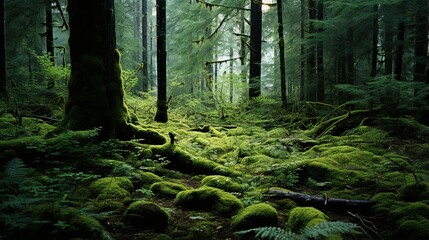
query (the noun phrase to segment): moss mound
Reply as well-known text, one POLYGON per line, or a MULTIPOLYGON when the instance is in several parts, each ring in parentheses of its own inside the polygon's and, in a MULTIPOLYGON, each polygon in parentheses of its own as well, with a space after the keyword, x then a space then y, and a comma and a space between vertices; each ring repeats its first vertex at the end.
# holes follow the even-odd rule
POLYGON ((185 173, 196 174, 204 174, 208 175, 213 174, 218 174, 230 176, 235 175, 239 175, 239 173, 228 168, 218 163, 212 161, 205 158, 199 157, 195 157, 190 154, 186 151, 175 145, 167 144, 159 147, 153 147, 152 150, 153 154, 162 156, 171 162, 166 166, 168 167, 185 173))
POLYGON ((163 181, 163 179, 159 176, 158 175, 151 172, 145 172, 140 170, 136 170, 132 175, 133 175, 132 182, 133 180, 133 185, 137 188, 145 187, 149 187, 154 183, 163 181))
POLYGON ((213 175, 205 177, 201 181, 201 185, 206 186, 218 188, 228 192, 242 192, 243 188, 239 183, 235 182, 232 178, 220 175, 213 175))
POLYGON ((125 177, 106 177, 97 180, 90 185, 90 189, 94 192, 99 200, 112 199, 124 199, 130 197, 130 192, 134 189, 133 185, 129 179, 125 177))
POLYGON ((401 222, 396 231, 395 235, 396 239, 418 240, 423 239, 429 239, 429 220, 425 219, 427 220, 416 221, 418 220, 408 220, 401 222))
POLYGON ((216 188, 210 187, 201 187, 201 188, 190 190, 186 190, 178 193, 175 199, 175 204, 185 209, 194 210, 199 210, 208 211, 221 216, 230 216, 234 214, 243 207, 243 203, 236 197, 230 193, 224 191, 216 188))
POLYGON ((265 203, 259 203, 247 207, 241 210, 238 214, 234 216, 231 222, 231 227, 235 230, 241 230, 254 228, 268 226, 278 226, 278 215, 276 209, 270 205, 265 203))
POLYGON ((429 188, 428 183, 420 183, 416 184, 406 185, 402 187, 401 188, 399 192, 399 197, 401 200, 413 202, 418 201, 424 200, 428 200, 429 198, 429 188))
POLYGON ((182 184, 165 181, 164 181, 154 183, 150 186, 150 190, 157 196, 160 197, 175 198, 176 194, 180 192, 188 189, 189 188, 182 184))
POLYGON ((289 216, 287 223, 288 228, 297 233, 302 229, 305 227, 310 227, 315 225, 318 223, 327 221, 327 216, 322 212, 312 207, 295 207, 297 208, 292 209, 289 216))
POLYGON ((150 229, 155 231, 160 232, 164 230, 168 227, 169 215, 167 212, 157 205, 151 202, 145 201, 136 201, 131 204, 126 211, 123 218, 123 222, 138 228, 147 230, 150 229))

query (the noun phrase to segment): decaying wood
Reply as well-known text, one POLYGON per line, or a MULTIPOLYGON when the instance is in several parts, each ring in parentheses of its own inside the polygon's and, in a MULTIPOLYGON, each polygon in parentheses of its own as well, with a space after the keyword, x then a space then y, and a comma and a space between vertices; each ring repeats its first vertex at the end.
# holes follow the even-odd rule
POLYGON ((336 198, 331 198, 327 195, 319 196, 310 195, 294 192, 290 192, 278 189, 269 189, 265 196, 266 198, 273 199, 280 199, 285 198, 290 199, 297 203, 300 206, 309 206, 314 207, 321 210, 325 210, 333 212, 348 213, 346 212, 361 213, 370 213, 372 207, 376 202, 368 200, 355 200, 336 198))

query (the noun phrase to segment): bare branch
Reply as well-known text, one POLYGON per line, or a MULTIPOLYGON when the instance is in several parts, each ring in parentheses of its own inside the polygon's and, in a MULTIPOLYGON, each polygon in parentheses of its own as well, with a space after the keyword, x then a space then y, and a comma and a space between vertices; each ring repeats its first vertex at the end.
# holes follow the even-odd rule
POLYGON ((203 4, 203 5, 211 10, 212 10, 213 7, 221 7, 240 10, 246 11, 250 11, 250 9, 246 8, 239 7, 235 6, 230 6, 218 4, 212 3, 207 2, 203 0, 198 0, 195 2, 199 3, 203 4))

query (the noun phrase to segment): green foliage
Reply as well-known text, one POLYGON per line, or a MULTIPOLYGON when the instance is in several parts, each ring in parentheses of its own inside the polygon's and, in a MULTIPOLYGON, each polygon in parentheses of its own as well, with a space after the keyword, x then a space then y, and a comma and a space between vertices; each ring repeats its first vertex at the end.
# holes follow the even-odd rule
POLYGON ((329 237, 334 236, 338 234, 359 234, 359 228, 356 224, 338 221, 333 222, 322 222, 317 224, 310 227, 306 227, 304 230, 299 233, 295 233, 289 230, 286 230, 279 227, 262 227, 241 231, 236 232, 237 235, 243 235, 251 233, 254 233, 256 239, 281 240, 285 239, 292 240, 297 240, 318 239, 324 237, 329 237))

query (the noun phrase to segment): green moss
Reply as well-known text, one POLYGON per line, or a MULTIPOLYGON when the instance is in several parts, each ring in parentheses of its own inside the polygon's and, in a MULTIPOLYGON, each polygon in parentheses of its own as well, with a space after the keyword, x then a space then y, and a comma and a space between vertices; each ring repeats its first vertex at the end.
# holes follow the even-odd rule
POLYGON ((314 225, 315 224, 322 222, 327 221, 327 216, 322 212, 312 207, 296 207, 290 212, 289 217, 287 224, 288 228, 297 233, 302 229, 305 227, 310 227, 314 225))
POLYGON ((134 188, 131 182, 128 178, 124 177, 106 177, 97 180, 90 185, 90 189, 92 190, 99 200, 108 199, 124 199, 130 197, 130 193, 134 188))
POLYGON ((278 217, 277 210, 269 204, 263 203, 259 203, 247 207, 243 209, 236 215, 232 219, 231 223, 231 227, 235 230, 241 230, 254 228, 268 226, 278 226, 278 217))
POLYGON ((401 222, 396 230, 395 237, 396 239, 400 239, 415 240, 429 239, 429 220, 424 220, 420 221, 414 220, 407 220, 401 222))
POLYGON ((175 198, 175 197, 179 191, 180 192, 189 189, 185 185, 177 183, 170 182, 164 181, 160 181, 162 182, 158 182, 151 184, 150 189, 155 195, 159 197, 168 197, 175 198))
POLYGON ((191 155, 186 151, 178 146, 169 144, 164 145, 159 147, 152 147, 152 152, 165 158, 171 162, 166 166, 186 173, 199 174, 211 174, 234 175, 239 175, 239 173, 217 163, 201 157, 195 157, 191 155))
POLYGON ((243 164, 248 165, 259 162, 264 161, 269 161, 273 160, 273 158, 265 155, 260 154, 260 155, 247 156, 242 159, 241 162, 243 164))
POLYGON ((71 219, 69 223, 72 226, 68 230, 70 233, 70 235, 79 237, 88 238, 93 238, 97 236, 103 229, 102 225, 100 224, 98 220, 93 217, 86 215, 77 215, 71 219))
POLYGON ((232 178, 220 175, 213 175, 205 177, 201 181, 201 185, 206 186, 218 188, 228 192, 241 192, 243 191, 243 187, 232 179, 232 178))
POLYGON ((200 210, 212 212, 215 214, 223 216, 231 216, 243 207, 243 203, 239 199, 233 195, 229 193, 219 189, 211 187, 202 187, 197 189, 183 191, 178 193, 175 199, 175 204, 185 209, 196 210, 200 210))
POLYGON ((149 187, 154 183, 163 181, 163 179, 159 176, 158 175, 151 172, 145 172, 140 170, 136 170, 133 174, 133 185, 137 188, 145 187, 149 187))
POLYGON ((411 217, 412 218, 419 216, 429 219, 429 207, 428 205, 421 202, 414 202, 412 203, 406 203, 401 206, 402 207, 392 208, 391 215, 390 217, 393 219, 398 219, 407 218, 411 217))
POLYGON ((122 202, 110 199, 104 199, 106 200, 95 201, 87 205, 88 209, 89 209, 94 212, 100 212, 115 211, 120 210, 124 208, 124 204, 122 202))
POLYGON ((142 201, 136 201, 131 204, 126 211, 122 220, 126 223, 139 228, 140 229, 152 229, 158 232, 164 231, 168 226, 168 222, 170 217, 168 213, 160 207, 152 202, 142 201))
POLYGON ((415 201, 428 200, 429 198, 429 188, 428 183, 417 183, 419 184, 415 184, 405 185, 399 189, 399 197, 401 200, 408 201, 415 201))

